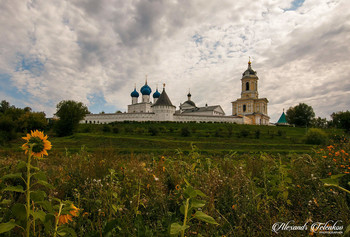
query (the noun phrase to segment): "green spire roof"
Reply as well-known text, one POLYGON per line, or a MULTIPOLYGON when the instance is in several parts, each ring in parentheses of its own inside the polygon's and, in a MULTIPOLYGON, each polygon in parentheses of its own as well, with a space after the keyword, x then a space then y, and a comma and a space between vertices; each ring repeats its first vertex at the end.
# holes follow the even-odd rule
POLYGON ((285 115, 284 110, 277 123, 278 124, 287 124, 286 116, 285 115))

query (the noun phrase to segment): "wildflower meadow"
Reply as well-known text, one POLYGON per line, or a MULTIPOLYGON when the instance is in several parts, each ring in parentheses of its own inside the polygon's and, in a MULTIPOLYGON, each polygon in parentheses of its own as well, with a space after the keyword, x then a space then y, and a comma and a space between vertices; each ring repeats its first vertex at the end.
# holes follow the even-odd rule
POLYGON ((297 224, 332 221, 341 221, 343 235, 348 231, 349 217, 350 145, 349 140, 344 136, 338 136, 327 144, 316 146, 309 153, 288 153, 284 154, 261 152, 247 153, 227 152, 223 155, 202 153, 198 147, 192 144, 188 153, 178 149, 172 154, 135 153, 123 154, 110 149, 101 149, 91 152, 83 146, 76 152, 64 151, 55 151, 55 143, 41 131, 32 131, 23 138, 22 152, 13 152, 3 156, 1 160, 0 203, 0 236, 270 236, 274 235, 289 236, 298 236, 319 235, 320 230, 286 231, 273 232, 272 227, 275 223, 292 221, 297 224))

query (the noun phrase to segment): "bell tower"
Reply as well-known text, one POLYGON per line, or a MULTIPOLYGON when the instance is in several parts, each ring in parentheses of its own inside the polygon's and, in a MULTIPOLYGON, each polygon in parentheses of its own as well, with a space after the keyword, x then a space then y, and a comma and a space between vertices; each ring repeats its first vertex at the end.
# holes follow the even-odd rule
POLYGON ((251 66, 251 62, 249 58, 248 66, 247 70, 243 73, 241 81, 242 83, 242 87, 241 98, 246 98, 257 99, 258 97, 258 79, 256 71, 253 70, 251 66))
POLYGON ((235 101, 232 102, 232 116, 244 116, 250 120, 249 124, 264 125, 269 125, 269 118, 267 108, 268 101, 267 98, 259 98, 258 89, 258 79, 257 72, 252 69, 251 64, 250 58, 249 57, 248 67, 242 75, 241 84, 242 88, 241 89, 241 98, 239 98, 235 101))

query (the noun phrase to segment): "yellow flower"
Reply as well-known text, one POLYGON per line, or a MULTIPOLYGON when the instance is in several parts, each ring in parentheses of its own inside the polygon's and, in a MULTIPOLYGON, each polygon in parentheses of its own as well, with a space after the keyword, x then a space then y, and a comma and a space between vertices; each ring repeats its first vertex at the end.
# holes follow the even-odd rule
POLYGON ((80 209, 76 207, 72 204, 71 203, 71 208, 72 210, 70 212, 71 215, 77 217, 79 215, 79 211, 80 209))
POLYGON ((179 184, 178 183, 175 187, 176 190, 180 190, 181 188, 179 184))
MULTIPOLYGON (((58 218, 59 219, 58 222, 61 226, 61 224, 66 224, 70 221, 73 221, 72 216, 77 217, 79 215, 79 211, 80 209, 76 207, 72 204, 71 205, 71 210, 68 212, 71 214, 68 214, 60 215, 58 218)), ((57 215, 57 213, 55 214, 57 215)), ((57 216, 55 217, 57 218, 57 216)))
POLYGON ((68 214, 64 215, 60 215, 59 218, 58 222, 61 226, 61 224, 66 224, 70 221, 72 221, 72 216, 68 214))
POLYGON ((47 140, 48 136, 44 136, 44 133, 37 130, 33 131, 32 130, 30 135, 29 132, 26 137, 21 137, 28 142, 22 145, 22 149, 25 150, 25 155, 30 149, 30 145, 34 145, 32 147, 32 155, 35 157, 42 158, 44 154, 45 155, 47 156, 48 155, 47 150, 50 150, 52 147, 51 142, 47 140))

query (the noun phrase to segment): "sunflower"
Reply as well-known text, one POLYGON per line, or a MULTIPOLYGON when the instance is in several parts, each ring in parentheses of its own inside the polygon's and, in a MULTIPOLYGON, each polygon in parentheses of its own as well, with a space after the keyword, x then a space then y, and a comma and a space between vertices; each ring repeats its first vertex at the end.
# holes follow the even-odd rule
POLYGON ((66 224, 70 222, 71 221, 73 221, 72 217, 77 217, 79 215, 79 211, 80 209, 76 207, 72 204, 71 205, 70 209, 72 209, 68 212, 71 214, 67 214, 61 215, 58 217, 58 222, 61 226, 61 224, 66 224))
POLYGON ((72 216, 68 214, 64 215, 60 215, 59 218, 58 223, 61 224, 66 224, 70 221, 74 221, 72 220, 72 216))
POLYGON ((77 217, 79 213, 79 211, 80 209, 76 207, 72 204, 71 203, 71 208, 72 210, 70 212, 71 215, 77 217))
POLYGON ((47 150, 50 150, 52 146, 51 147, 51 142, 47 140, 48 136, 44 136, 44 133, 40 131, 36 130, 35 131, 31 131, 31 134, 28 133, 26 137, 21 137, 28 142, 22 145, 22 149, 25 150, 25 155, 30 149, 30 145, 34 145, 32 147, 32 155, 35 157, 42 158, 44 154, 45 155, 48 155, 47 150))

